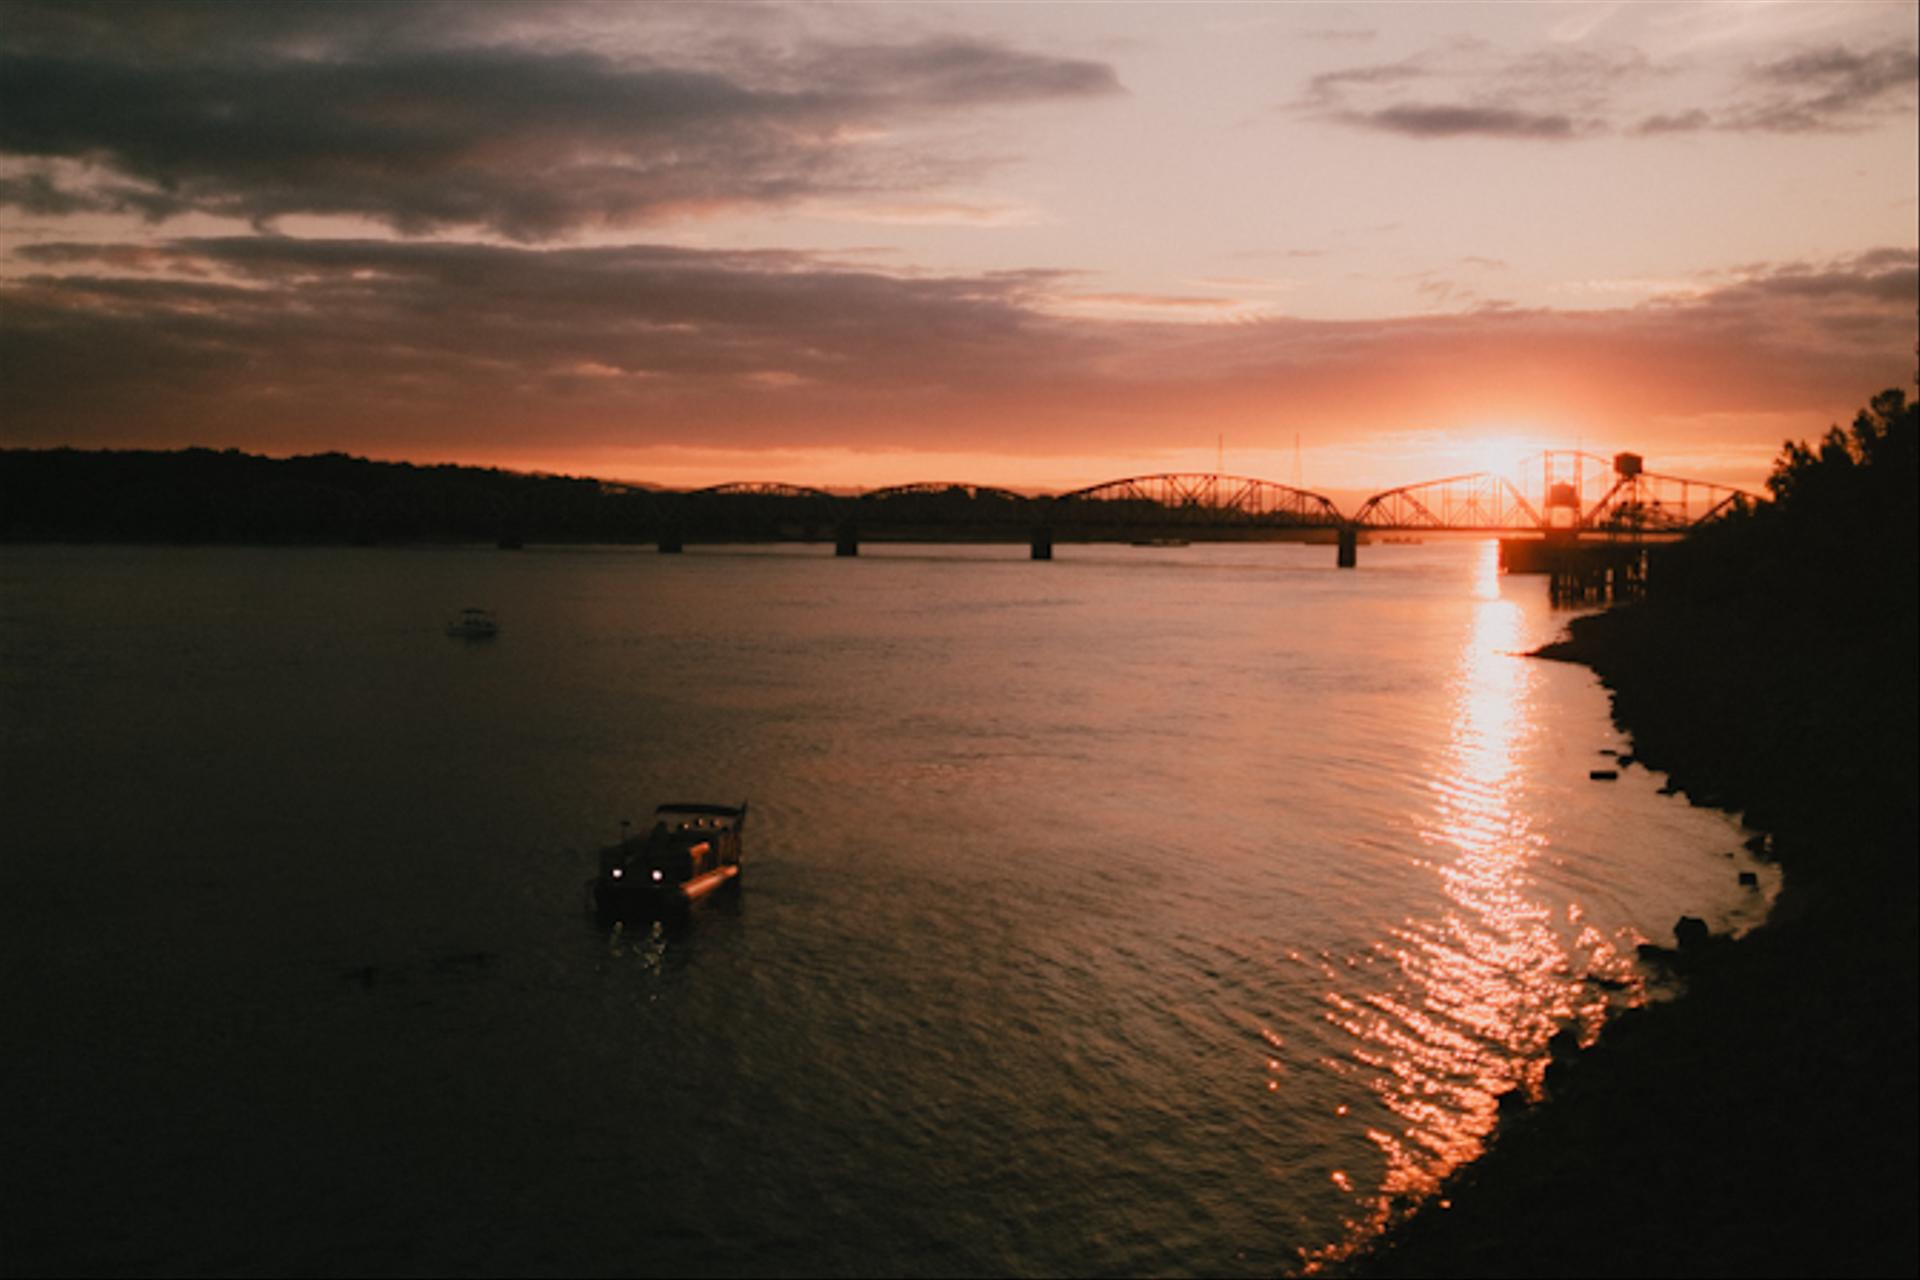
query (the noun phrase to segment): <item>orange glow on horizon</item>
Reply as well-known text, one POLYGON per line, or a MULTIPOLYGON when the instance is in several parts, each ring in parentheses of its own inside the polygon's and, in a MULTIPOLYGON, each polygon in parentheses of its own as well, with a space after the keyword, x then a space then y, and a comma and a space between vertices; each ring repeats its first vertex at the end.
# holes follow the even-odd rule
MULTIPOLYGON (((779 481, 850 493, 909 483, 932 482, 986 485, 1035 495, 1062 493, 1120 478, 1167 473, 1213 473, 1257 479, 1320 493, 1350 511, 1373 494, 1396 487, 1481 472, 1524 483, 1526 464, 1544 451, 1583 449, 1598 456, 1643 451, 1605 441, 1541 435, 1424 433, 1395 443, 1303 448, 1297 458, 1291 449, 1194 448, 1128 453, 1035 456, 997 452, 926 451, 899 449, 852 450, 834 447, 752 450, 700 450, 679 446, 575 450, 549 455, 513 450, 431 460, 520 471, 568 475, 661 488, 689 489, 740 481, 779 481)), ((1648 468, 1763 495, 1773 452, 1756 450, 1743 456, 1652 456, 1648 468)))

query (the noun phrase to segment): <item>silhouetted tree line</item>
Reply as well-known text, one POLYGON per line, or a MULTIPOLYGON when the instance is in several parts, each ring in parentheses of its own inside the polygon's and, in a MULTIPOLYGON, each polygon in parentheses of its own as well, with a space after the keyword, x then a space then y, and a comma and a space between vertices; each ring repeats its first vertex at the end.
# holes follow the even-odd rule
POLYGON ((644 492, 608 488, 596 480, 520 473, 476 467, 378 462, 336 453, 275 460, 242 452, 196 448, 177 451, 0 450, 0 538, 9 541, 112 541, 173 543, 360 544, 417 541, 642 541, 656 537, 659 516, 654 500, 644 492))
POLYGON ((1847 428, 1833 426, 1819 442, 1786 442, 1767 483, 1775 501, 1731 516, 1664 550, 1650 589, 1659 597, 1737 608, 1755 626, 1891 625, 1914 616, 1916 589, 1916 506, 1920 477, 1916 469, 1917 409, 1898 388, 1876 395, 1847 428))
POLYGON ((1751 820, 1797 837, 1796 847, 1821 849, 1801 869, 1820 879, 1859 857, 1878 864, 1874 874, 1851 876, 1853 887, 1907 895, 1909 934, 1915 868, 1917 739, 1920 728, 1920 651, 1919 415, 1897 388, 1876 395, 1847 428, 1835 427, 1817 442, 1786 443, 1768 482, 1774 501, 1706 528, 1662 551, 1642 607, 1575 623, 1575 635, 1616 690, 1616 710, 1656 767, 1665 767, 1698 798, 1746 809, 1751 820))

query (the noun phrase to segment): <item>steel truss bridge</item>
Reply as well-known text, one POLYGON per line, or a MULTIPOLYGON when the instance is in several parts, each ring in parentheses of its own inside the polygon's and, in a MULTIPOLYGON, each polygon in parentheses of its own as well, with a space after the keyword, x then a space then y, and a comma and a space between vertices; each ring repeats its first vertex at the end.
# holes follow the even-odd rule
POLYGON ((1322 494, 1261 479, 1206 473, 1168 473, 1120 478, 1059 495, 1035 496, 968 482, 921 482, 844 495, 788 483, 739 482, 680 492, 620 489, 653 504, 661 551, 678 551, 687 542, 833 540, 840 555, 856 555, 860 540, 1030 542, 1034 558, 1050 558, 1054 542, 1143 542, 1306 538, 1338 543, 1340 565, 1351 565, 1362 532, 1484 533, 1554 538, 1666 539, 1757 502, 1755 496, 1729 487, 1647 472, 1639 456, 1622 453, 1611 459, 1574 451, 1548 451, 1524 462, 1514 475, 1480 472, 1402 486, 1373 494, 1349 517, 1322 494))
POLYGON ((1548 451, 1521 464, 1519 481, 1497 473, 1483 472, 1398 487, 1371 496, 1360 508, 1352 522, 1359 527, 1398 530, 1461 530, 1518 533, 1538 532, 1679 533, 1757 501, 1752 495, 1729 487, 1646 472, 1638 455, 1621 454, 1610 460, 1582 452, 1548 451))

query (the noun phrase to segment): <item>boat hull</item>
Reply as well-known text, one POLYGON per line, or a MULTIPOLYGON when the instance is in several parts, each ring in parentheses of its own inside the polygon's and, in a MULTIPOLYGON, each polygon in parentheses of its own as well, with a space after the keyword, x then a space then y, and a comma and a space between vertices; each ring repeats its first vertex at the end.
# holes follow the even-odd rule
POLYGON ((740 867, 730 864, 676 885, 629 883, 603 876, 594 882, 594 903, 597 914, 604 920, 671 919, 685 915, 694 904, 718 892, 738 887, 740 867))

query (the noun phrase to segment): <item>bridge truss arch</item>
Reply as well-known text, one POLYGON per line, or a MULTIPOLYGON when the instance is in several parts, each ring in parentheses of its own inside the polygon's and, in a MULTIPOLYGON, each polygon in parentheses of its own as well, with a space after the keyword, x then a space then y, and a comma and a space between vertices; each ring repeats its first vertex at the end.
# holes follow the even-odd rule
POLYGON ((1358 510, 1352 523, 1363 528, 1477 532, 1584 532, 1676 534, 1759 501, 1755 496, 1731 487, 1646 472, 1638 455, 1624 453, 1608 459, 1577 451, 1554 450, 1535 455, 1519 465, 1513 475, 1485 471, 1396 487, 1371 496, 1358 510))
POLYGON ((1007 489, 967 482, 920 481, 867 491, 858 498, 851 512, 863 531, 889 531, 893 537, 926 536, 929 532, 942 531, 968 540, 1024 538, 1031 524, 1032 498, 1007 489))
POLYGON ((686 535, 706 538, 760 540, 814 539, 824 537, 844 518, 845 500, 823 489, 781 482, 735 481, 661 497, 669 518, 686 535))
POLYGON ((1364 528, 1393 529, 1512 531, 1545 528, 1545 522, 1539 511, 1510 479, 1490 471, 1439 479, 1387 490, 1369 497, 1358 510, 1352 523, 1364 528))
POLYGON ((1752 510, 1761 500, 1757 496, 1731 487, 1641 471, 1618 479, 1584 515, 1582 527, 1607 532, 1681 532, 1733 514, 1752 510))
POLYGON ((684 492, 681 496, 691 499, 718 498, 735 498, 802 499, 835 503, 841 500, 824 489, 781 482, 737 481, 722 483, 684 492))
POLYGON ((1022 504, 1030 501, 1026 496, 1004 488, 963 482, 941 482, 924 481, 896 485, 864 492, 859 499, 864 503, 880 503, 909 499, 930 499, 954 502, 1001 502, 1011 504, 1022 504))
POLYGON ((1115 525, 1240 529, 1337 527, 1345 523, 1335 504, 1320 494, 1261 479, 1206 473, 1161 473, 1112 480, 1054 497, 1048 504, 1052 521, 1115 525))

